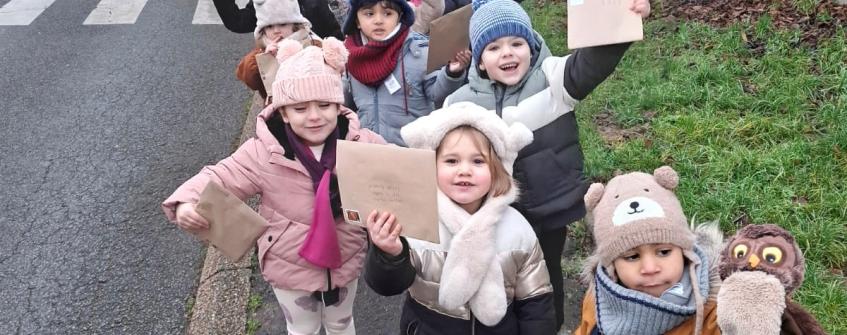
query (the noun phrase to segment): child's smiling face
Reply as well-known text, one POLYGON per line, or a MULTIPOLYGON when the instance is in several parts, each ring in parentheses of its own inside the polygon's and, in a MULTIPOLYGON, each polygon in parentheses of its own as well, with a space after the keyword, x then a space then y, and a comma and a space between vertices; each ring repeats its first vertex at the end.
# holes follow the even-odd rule
POLYGON ((401 14, 397 10, 384 6, 383 2, 379 2, 368 8, 360 8, 357 12, 357 26, 363 35, 370 40, 382 41, 387 39, 400 22, 401 14))
POLYGON ((436 162, 438 188, 446 195, 469 213, 474 213, 480 208, 483 200, 491 188, 492 182, 492 176, 488 160, 474 142, 472 135, 466 132, 454 130, 448 133, 443 139, 437 151, 436 162))
POLYGON ((310 101, 284 106, 281 111, 284 122, 288 123, 296 135, 302 139, 303 143, 309 146, 317 146, 323 144, 328 136, 334 131, 337 125, 337 118, 340 112, 338 104, 334 103, 318 101, 310 101))
POLYGON ((680 281, 683 275, 684 261, 682 250, 680 247, 670 244, 644 244, 627 251, 614 260, 615 272, 621 283, 627 288, 645 293, 658 298, 669 288, 680 281))
POLYGON ((515 36, 504 36, 486 45, 480 56, 480 60, 479 69, 486 72, 489 78, 502 84, 509 86, 517 84, 528 71, 530 65, 531 55, 531 51, 528 43, 524 38, 515 36))

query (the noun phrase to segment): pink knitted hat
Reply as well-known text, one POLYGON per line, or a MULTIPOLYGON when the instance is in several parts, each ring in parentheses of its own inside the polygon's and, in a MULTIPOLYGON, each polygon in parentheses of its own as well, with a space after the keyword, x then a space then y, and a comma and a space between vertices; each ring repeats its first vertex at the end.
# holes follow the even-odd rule
POLYGON ((344 100, 343 87, 341 76, 348 57, 348 52, 342 42, 332 37, 322 40, 322 47, 312 46, 303 47, 300 42, 286 39, 281 41, 277 53, 277 60, 281 63, 272 86, 273 100, 271 105, 275 109, 288 105, 311 101, 319 101, 343 104, 344 100))

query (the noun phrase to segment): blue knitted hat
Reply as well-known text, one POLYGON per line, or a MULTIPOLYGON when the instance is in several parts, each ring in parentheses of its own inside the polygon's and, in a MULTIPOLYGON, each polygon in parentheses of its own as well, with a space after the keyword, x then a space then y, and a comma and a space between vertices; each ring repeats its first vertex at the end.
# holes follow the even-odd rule
MULTIPOLYGON (((344 23, 342 29, 343 35, 351 35, 358 30, 356 22, 357 16, 357 11, 366 4, 375 4, 384 0, 350 0, 350 9, 344 23)), ((401 24, 407 27, 411 27, 414 23, 415 17, 414 11, 405 0, 387 0, 387 1, 395 4, 402 8, 400 23, 401 24)))
POLYGON ((474 11, 469 24, 469 34, 474 61, 478 64, 480 56, 486 45, 504 36, 516 36, 524 38, 529 44, 530 50, 535 51, 538 44, 528 15, 519 4, 512 0, 473 0, 472 4, 474 11))

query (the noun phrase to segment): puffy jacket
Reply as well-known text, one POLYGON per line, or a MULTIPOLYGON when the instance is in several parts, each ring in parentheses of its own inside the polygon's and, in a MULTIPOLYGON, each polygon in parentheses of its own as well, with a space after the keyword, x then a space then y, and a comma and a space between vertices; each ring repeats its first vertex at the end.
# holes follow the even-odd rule
MULTIPOLYGON (((259 263, 264 279, 276 288, 309 291, 326 291, 332 288, 344 286, 352 280, 358 278, 364 261, 367 242, 366 232, 358 226, 346 223, 340 217, 335 221, 343 264, 340 268, 331 270, 327 279, 327 269, 314 266, 297 255, 311 225, 314 205, 314 191, 312 181, 306 169, 294 156, 293 150, 284 133, 281 117, 272 109, 266 107, 257 118, 256 137, 247 140, 230 156, 213 165, 204 167, 200 172, 180 186, 161 206, 169 220, 174 221, 176 206, 181 203, 196 203, 202 190, 209 181, 217 182, 242 200, 261 193, 259 213, 271 226, 257 239, 259 263)), ((386 143, 380 136, 366 129, 361 129, 354 113, 347 111, 346 116, 339 116, 339 128, 342 138, 353 141, 376 143, 386 143)))
POLYGON ((519 83, 507 87, 480 75, 477 64, 471 64, 468 76, 469 83, 446 98, 445 105, 463 101, 469 101, 497 112, 507 123, 521 122, 533 131, 534 141, 520 151, 514 167, 514 175, 524 191, 520 200, 515 206, 529 221, 538 232, 562 228, 586 215, 583 197, 588 187, 583 171, 584 159, 579 140, 577 121, 573 111, 575 105, 612 73, 630 43, 579 49, 564 57, 552 56, 542 37, 536 33, 540 48, 533 53, 534 62, 519 83), (515 113, 509 106, 519 106, 521 111, 535 111, 531 113, 515 113))
POLYGON ((496 258, 502 269, 506 294, 509 304, 505 316, 496 326, 486 327, 474 318, 468 304, 456 310, 449 310, 438 304, 439 283, 452 236, 443 223, 439 224, 440 243, 436 244, 419 240, 402 238, 404 247, 400 257, 394 258, 374 246, 369 248, 364 278, 373 290, 382 295, 397 295, 408 289, 408 296, 404 305, 400 322, 402 334, 435 335, 477 334, 542 335, 555 334, 555 319, 553 314, 552 291, 542 252, 532 229, 523 217, 511 207, 507 208, 497 224, 496 236, 497 246, 496 258))
POLYGON ((426 72, 429 41, 427 37, 411 30, 403 44, 401 57, 392 73, 395 79, 402 84, 405 78, 405 85, 392 94, 383 84, 373 87, 363 84, 350 75, 345 75, 345 105, 357 110, 363 127, 373 130, 385 138, 388 142, 405 146, 400 135, 400 128, 419 117, 427 115, 442 104, 444 98, 464 84, 464 76, 455 79, 447 75, 445 67, 428 74, 426 72))

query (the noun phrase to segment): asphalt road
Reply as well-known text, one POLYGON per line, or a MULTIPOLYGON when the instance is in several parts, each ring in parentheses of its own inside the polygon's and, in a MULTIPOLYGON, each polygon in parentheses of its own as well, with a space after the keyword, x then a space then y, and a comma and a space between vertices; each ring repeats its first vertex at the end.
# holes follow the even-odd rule
MULTIPOLYGON (((82 25, 98 1, 94 0, 56 1, 28 26, 0 26, 0 240, 0 334, 184 334, 186 304, 196 285, 203 253, 201 245, 166 221, 158 204, 182 182, 205 165, 227 156, 238 137, 250 95, 234 75, 234 66, 253 44, 251 35, 232 34, 221 25, 191 25, 197 1, 149 1, 134 25, 82 25)), ((1 7, 11 0, 0 0, 1 7)))

